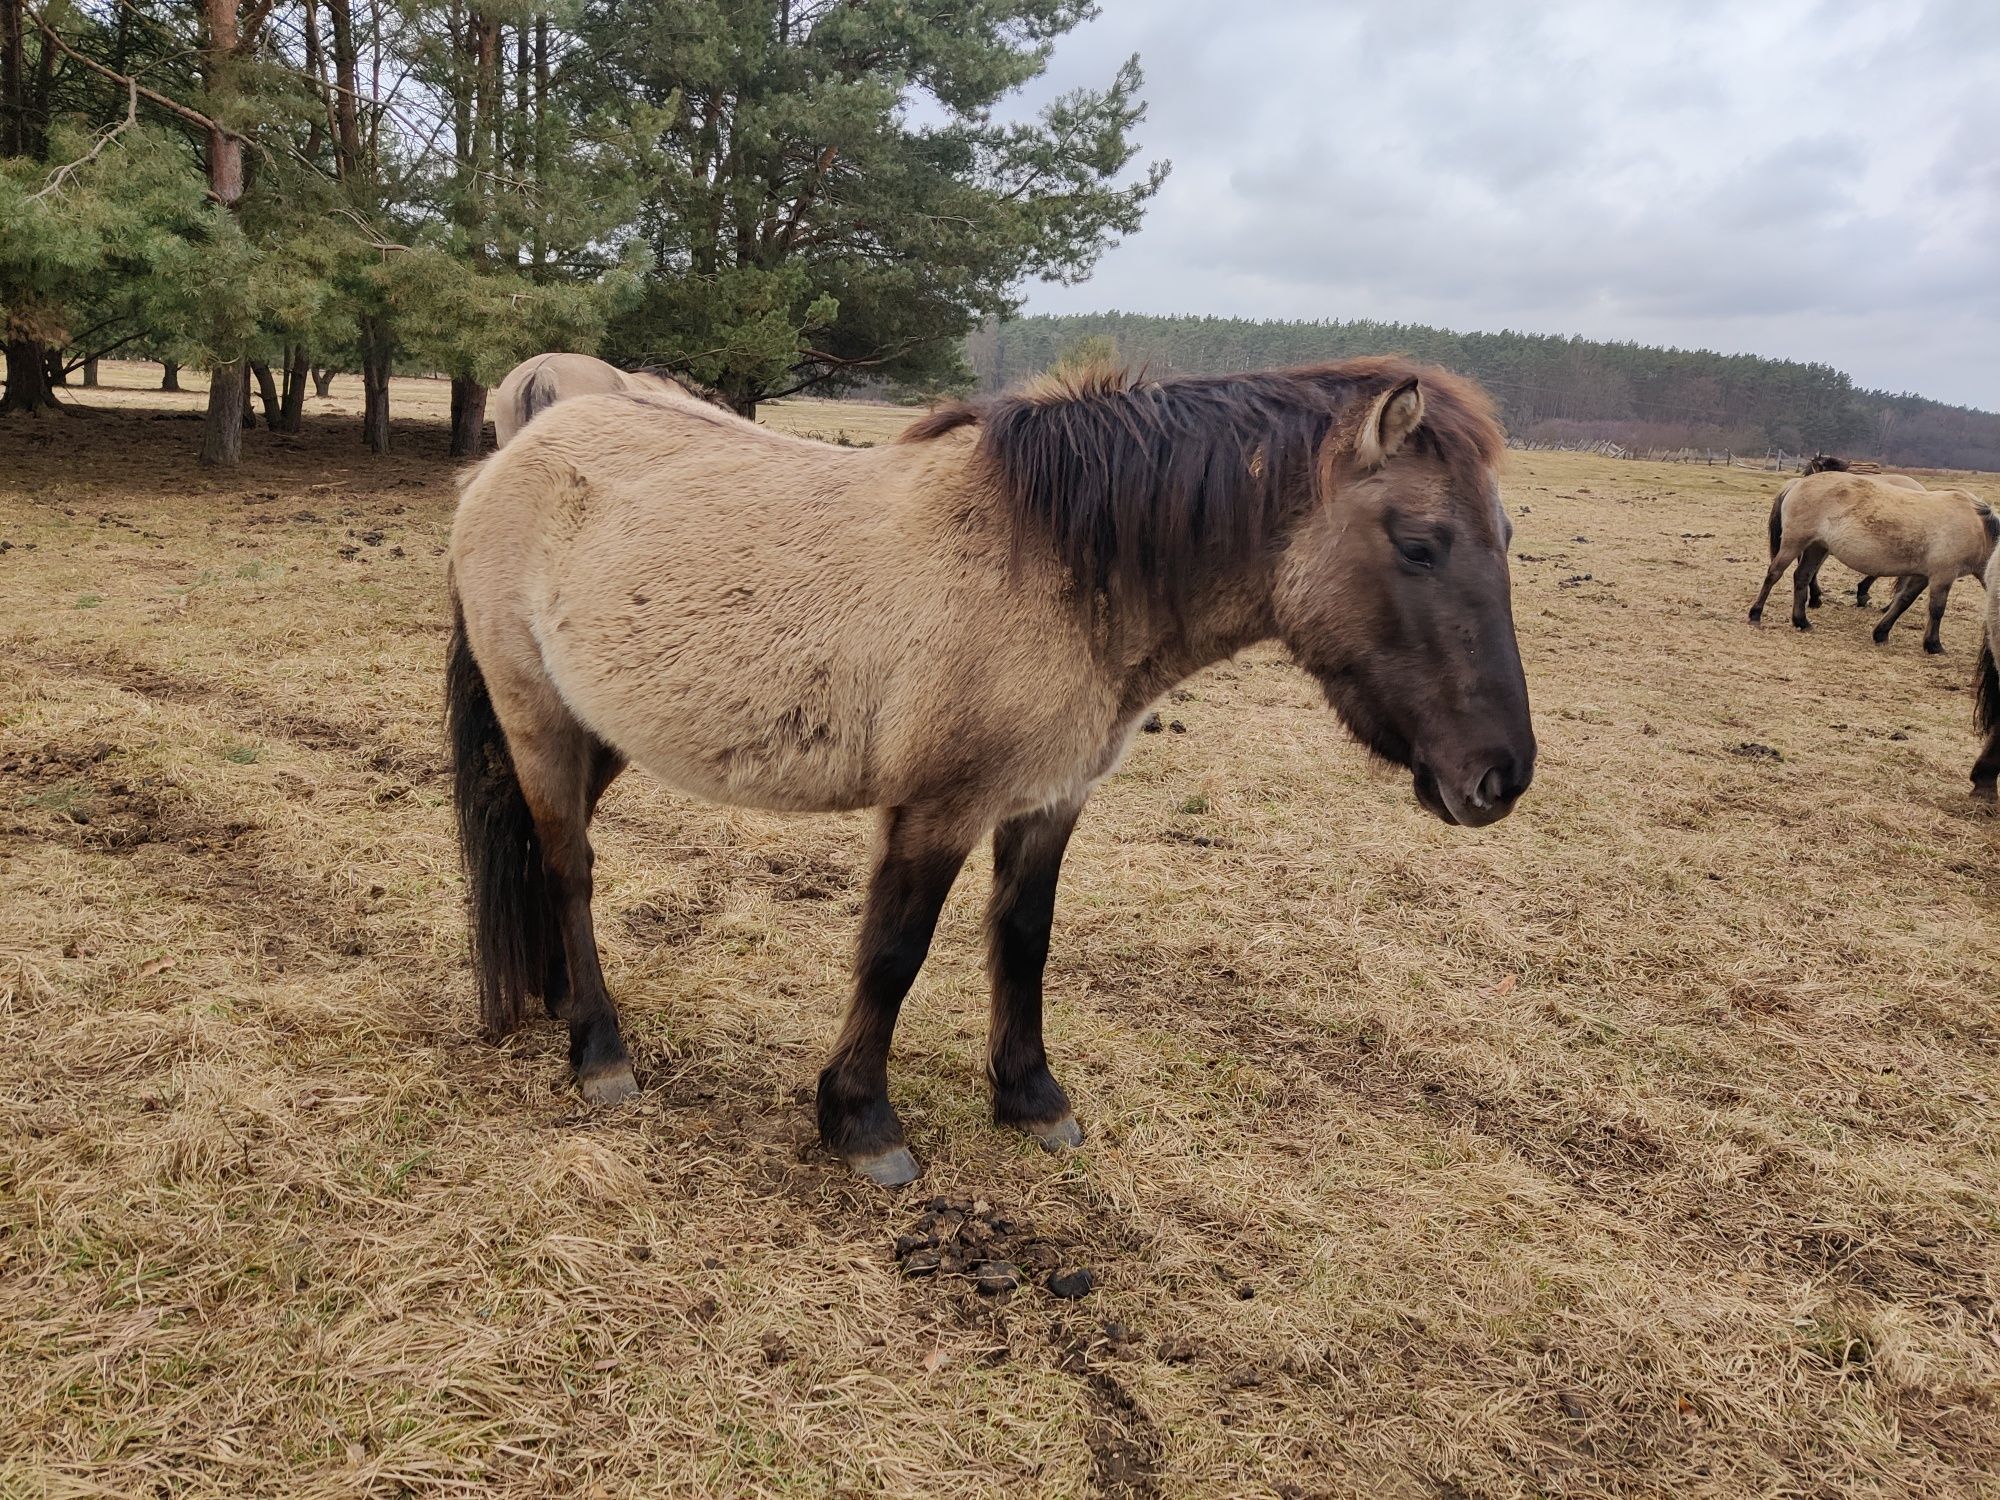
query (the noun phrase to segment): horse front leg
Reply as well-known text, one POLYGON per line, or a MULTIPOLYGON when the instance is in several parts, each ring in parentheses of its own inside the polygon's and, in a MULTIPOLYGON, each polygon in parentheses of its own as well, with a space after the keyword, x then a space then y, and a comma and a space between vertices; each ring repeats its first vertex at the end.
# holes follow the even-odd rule
POLYGON ((902 1125, 887 1095, 887 1058, 900 1007, 927 956, 938 915, 961 866, 981 830, 924 808, 902 807, 885 810, 875 867, 868 888, 855 964, 855 986, 839 1041, 818 1082, 817 1115, 822 1142, 857 1172, 882 1186, 898 1186, 915 1179, 920 1169, 905 1143, 902 1125))
POLYGON ((1897 592, 1886 612, 1873 629, 1872 636, 1876 644, 1882 644, 1886 642, 1895 623, 1923 591, 1927 581, 1922 575, 1903 577, 1899 582, 1897 592))
POLYGON ((1083 803, 1078 800, 1005 821, 994 832, 994 884, 987 914, 988 968, 991 990, 988 1070, 995 1122, 1023 1130, 1050 1150, 1080 1145, 1083 1138, 1066 1095, 1049 1071, 1043 1040, 1043 980, 1062 858, 1083 803))
POLYGON ((1940 654, 1943 650, 1940 633, 1942 619, 1946 609, 1949 594, 1955 580, 1947 577, 1942 583, 1932 582, 1929 595, 1927 624, 1922 648, 1929 654, 1940 654))

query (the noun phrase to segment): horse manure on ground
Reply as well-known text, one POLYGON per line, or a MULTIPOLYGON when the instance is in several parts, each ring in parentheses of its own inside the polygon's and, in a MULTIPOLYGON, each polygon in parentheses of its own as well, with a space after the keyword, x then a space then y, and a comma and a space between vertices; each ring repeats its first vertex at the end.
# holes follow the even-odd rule
POLYGON ((931 1199, 913 1228, 894 1240, 895 1258, 906 1276, 913 1278, 953 1278, 965 1281, 983 1296, 1000 1297, 1013 1293, 1030 1280, 1041 1280, 1052 1297, 1071 1301, 1089 1294, 1096 1282, 1092 1271, 1069 1264, 1061 1246, 1038 1234, 1032 1225, 1012 1217, 982 1201, 942 1197, 931 1199))

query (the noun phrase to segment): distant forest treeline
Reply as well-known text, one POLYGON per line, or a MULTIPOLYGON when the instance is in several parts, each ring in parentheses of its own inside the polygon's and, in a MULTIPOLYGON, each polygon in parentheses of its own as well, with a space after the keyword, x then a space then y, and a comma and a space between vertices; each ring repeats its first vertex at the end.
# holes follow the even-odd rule
POLYGON ((1111 351, 1120 362, 1160 371, 1223 372, 1390 352, 1402 352, 1477 377, 1498 400, 1511 435, 1527 441, 1610 440, 1635 448, 1696 446, 1758 452, 1770 447, 1843 453, 1903 466, 2000 470, 2000 414, 1946 405, 1916 395, 1857 390, 1848 375, 1827 365, 1511 332, 1465 333, 1416 325, 1370 322, 1282 322, 1206 317, 1162 317, 1116 313, 1028 317, 985 325, 968 339, 967 354, 981 390, 995 390, 1032 376, 1078 350, 1111 351))

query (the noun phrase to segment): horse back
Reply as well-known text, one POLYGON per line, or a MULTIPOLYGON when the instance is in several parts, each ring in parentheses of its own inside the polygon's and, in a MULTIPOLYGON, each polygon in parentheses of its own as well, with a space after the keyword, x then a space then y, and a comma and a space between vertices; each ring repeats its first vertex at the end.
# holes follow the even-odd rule
POLYGON ((494 413, 497 445, 503 447, 533 418, 556 403, 578 396, 620 391, 628 388, 628 376, 616 367, 592 356, 562 352, 552 352, 532 356, 511 369, 495 392, 494 413))

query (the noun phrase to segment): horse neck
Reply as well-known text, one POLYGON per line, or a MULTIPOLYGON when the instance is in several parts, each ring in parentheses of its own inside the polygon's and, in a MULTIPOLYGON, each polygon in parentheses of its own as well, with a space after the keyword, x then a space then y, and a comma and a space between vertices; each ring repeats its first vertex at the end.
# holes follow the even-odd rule
POLYGON ((1204 668, 1277 635, 1272 599, 1273 571, 1269 557, 1260 557, 1242 569, 1202 584, 1173 610, 1152 601, 1133 609, 1119 609, 1114 600, 1103 634, 1103 664, 1119 681, 1121 702, 1135 711, 1204 668))

